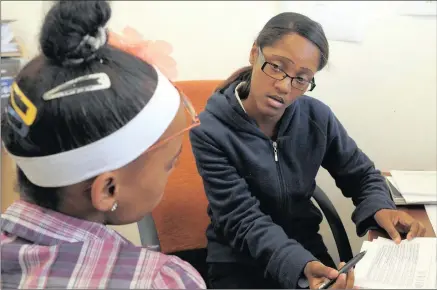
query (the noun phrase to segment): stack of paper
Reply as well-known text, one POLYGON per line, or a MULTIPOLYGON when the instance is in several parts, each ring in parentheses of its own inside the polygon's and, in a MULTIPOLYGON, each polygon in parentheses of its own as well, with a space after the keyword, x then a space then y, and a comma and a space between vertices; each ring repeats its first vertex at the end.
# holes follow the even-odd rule
POLYGON ((428 216, 433 228, 435 234, 436 233, 437 235, 437 205, 425 205, 425 208, 428 216))
POLYGON ((20 52, 20 48, 18 44, 15 40, 14 34, 10 24, 14 21, 12 20, 2 20, 1 23, 1 55, 7 57, 14 57, 19 56, 20 52))
POLYGON ((1 24, 1 51, 4 52, 11 52, 18 51, 18 47, 17 43, 14 42, 14 35, 10 25, 10 21, 2 21, 1 24))
POLYGON ((437 204, 437 171, 391 171, 391 177, 387 177, 392 196, 396 204, 437 204))
POLYGON ((370 242, 363 242, 362 251, 367 251, 364 257, 355 267, 355 285, 360 288, 399 289, 436 289, 437 284, 436 281, 437 238, 416 238, 411 241, 404 240, 398 245, 390 240, 382 238, 378 238, 370 242))

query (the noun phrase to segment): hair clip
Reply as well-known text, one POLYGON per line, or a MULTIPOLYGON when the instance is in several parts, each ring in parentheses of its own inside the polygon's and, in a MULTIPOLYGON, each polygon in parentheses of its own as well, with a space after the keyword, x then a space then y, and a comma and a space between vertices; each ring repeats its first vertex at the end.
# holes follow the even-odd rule
POLYGON ((21 119, 22 122, 28 126, 32 125, 36 118, 37 110, 36 106, 27 98, 18 86, 16 82, 13 82, 11 87, 10 100, 11 105, 13 109, 21 119), (17 104, 18 101, 20 105, 17 104), (23 112, 22 107, 24 110, 23 112))
POLYGON ((7 121, 14 131, 18 133, 22 138, 26 137, 29 131, 29 126, 27 126, 19 116, 15 110, 9 105, 8 104, 5 108, 6 118, 7 121))
POLYGON ((110 88, 111 82, 109 76, 105 73, 97 73, 83 76, 66 82, 58 86, 43 94, 42 98, 46 101, 73 95, 80 94, 85 92, 96 91, 110 88))
POLYGON ((108 44, 119 49, 135 56, 152 65, 154 65, 170 80, 174 80, 177 76, 177 63, 170 55, 172 51, 172 46, 167 42, 161 40, 155 41, 145 40, 140 33, 139 33, 134 29, 130 27, 125 27, 121 35, 120 35, 110 31, 109 34, 108 44))

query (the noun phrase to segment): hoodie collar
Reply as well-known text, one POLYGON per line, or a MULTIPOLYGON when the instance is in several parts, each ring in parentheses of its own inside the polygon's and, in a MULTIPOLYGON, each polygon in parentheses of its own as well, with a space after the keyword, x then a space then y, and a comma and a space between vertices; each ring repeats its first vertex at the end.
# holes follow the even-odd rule
POLYGON ((226 88, 216 92, 210 98, 207 103, 205 110, 213 115, 223 123, 234 130, 246 132, 260 137, 265 139, 269 139, 258 127, 255 121, 248 116, 240 104, 235 94, 235 91, 240 82, 234 82, 226 88))

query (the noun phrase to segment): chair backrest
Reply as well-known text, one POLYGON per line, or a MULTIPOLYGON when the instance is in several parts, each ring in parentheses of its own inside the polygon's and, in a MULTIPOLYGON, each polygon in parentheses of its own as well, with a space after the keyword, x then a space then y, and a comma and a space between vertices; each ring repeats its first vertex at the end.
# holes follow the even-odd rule
POLYGON ((330 227, 333 234, 334 239, 336 243, 339 255, 341 261, 348 261, 353 258, 353 255, 351 247, 346 231, 342 222, 334 206, 328 197, 322 189, 316 186, 313 196, 314 200, 316 201, 323 213, 330 227))
MULTIPOLYGON (((198 173, 191 147, 188 134, 185 134, 183 142, 183 150, 181 155, 179 164, 170 177, 167 185, 163 199, 156 209, 152 213, 153 219, 159 239, 161 251, 165 253, 170 253, 193 249, 205 248, 207 243, 205 234, 206 228, 210 221, 207 212, 207 201, 202 181, 198 173)), ((212 94, 215 89, 222 81, 216 80, 201 80, 197 81, 184 81, 176 82, 176 84, 188 97, 192 101, 193 105, 198 113, 203 111, 208 99, 212 94)))

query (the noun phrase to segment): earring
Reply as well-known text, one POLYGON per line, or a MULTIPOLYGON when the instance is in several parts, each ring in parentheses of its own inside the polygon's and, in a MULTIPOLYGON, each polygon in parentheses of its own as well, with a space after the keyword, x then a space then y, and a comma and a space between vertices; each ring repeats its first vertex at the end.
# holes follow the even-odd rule
POLYGON ((117 209, 118 205, 118 204, 119 203, 115 202, 112 207, 111 210, 111 212, 113 212, 117 209))

